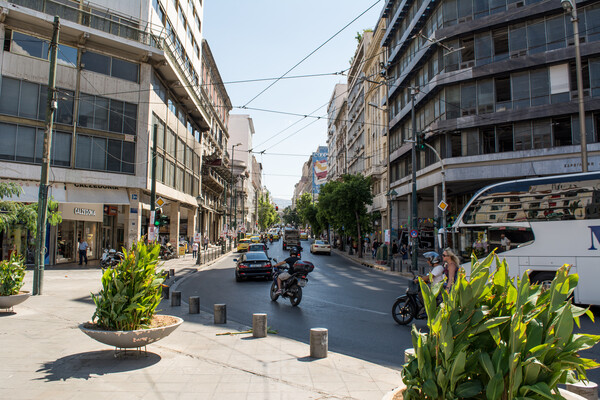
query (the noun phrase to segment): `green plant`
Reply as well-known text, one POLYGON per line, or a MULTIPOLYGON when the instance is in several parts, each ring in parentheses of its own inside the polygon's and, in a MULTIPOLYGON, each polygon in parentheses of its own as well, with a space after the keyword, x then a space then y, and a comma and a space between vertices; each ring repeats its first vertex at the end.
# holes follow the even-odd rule
POLYGON ((579 327, 579 317, 585 313, 593 320, 593 315, 590 311, 571 304, 571 295, 578 282, 577 274, 569 274, 570 266, 565 265, 559 269, 549 289, 531 284, 526 273, 520 278, 509 279, 507 261, 501 261, 493 252, 480 263, 473 256, 471 279, 467 280, 462 268, 452 289, 448 294, 439 283, 431 289, 421 280, 420 284, 428 317, 429 333, 419 333, 413 325, 412 335, 415 357, 405 364, 402 374, 406 386, 405 399, 454 399, 461 398, 494 400, 501 399, 562 399, 556 385, 586 379, 586 369, 599 367, 596 362, 578 356, 579 351, 593 346, 600 340, 600 336, 572 333, 574 320, 579 327), (436 307, 436 298, 440 294, 444 303, 436 307), (496 270, 492 271, 491 265, 496 260, 496 270))
POLYGON ((111 330, 132 330, 149 327, 161 299, 162 290, 161 285, 164 280, 162 272, 156 272, 160 247, 159 245, 147 245, 140 241, 128 252, 124 251, 124 259, 116 266, 105 271, 102 277, 102 284, 103 288, 98 295, 91 294, 96 307, 92 319, 101 328, 111 330))
POLYGON ((23 262, 23 257, 13 252, 8 260, 0 261, 0 296, 6 296, 18 294, 23 285, 23 281, 25 274, 25 266, 23 262))

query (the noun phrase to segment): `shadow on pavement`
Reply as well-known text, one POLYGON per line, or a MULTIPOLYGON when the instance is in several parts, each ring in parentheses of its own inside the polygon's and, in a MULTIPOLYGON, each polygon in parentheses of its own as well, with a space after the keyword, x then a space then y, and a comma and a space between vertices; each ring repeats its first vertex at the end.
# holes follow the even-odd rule
POLYGON ((69 379, 88 379, 95 375, 104 375, 124 372, 146 368, 159 362, 162 358, 155 353, 132 350, 125 352, 121 351, 118 355, 114 350, 105 350, 101 351, 87 352, 66 356, 56 360, 45 363, 37 372, 45 373, 44 377, 39 379, 47 382, 54 381, 65 381, 69 379))

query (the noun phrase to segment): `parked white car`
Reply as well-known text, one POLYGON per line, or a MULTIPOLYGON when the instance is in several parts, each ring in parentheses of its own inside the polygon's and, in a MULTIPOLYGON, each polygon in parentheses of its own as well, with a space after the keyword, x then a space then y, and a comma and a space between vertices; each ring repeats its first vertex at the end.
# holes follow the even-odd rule
POLYGON ((329 243, 329 242, 322 240, 316 240, 311 244, 310 251, 312 254, 319 253, 326 253, 331 256, 331 247, 329 243))

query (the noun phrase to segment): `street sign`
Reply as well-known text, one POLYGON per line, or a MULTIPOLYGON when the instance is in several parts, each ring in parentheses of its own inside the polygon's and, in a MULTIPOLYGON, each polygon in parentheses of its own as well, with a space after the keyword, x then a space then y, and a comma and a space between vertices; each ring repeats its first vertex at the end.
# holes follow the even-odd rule
POLYGON ((160 208, 161 207, 166 203, 162 198, 163 197, 158 197, 155 202, 156 206, 160 208))
POLYGON ((410 233, 410 237, 413 238, 417 238, 418 236, 418 231, 416 230, 411 230, 410 233))
POLYGON ((197 243, 201 243, 202 239, 202 237, 201 233, 196 233, 194 236, 194 242, 197 243))
POLYGON ((448 206, 448 204, 444 201, 443 200, 438 204, 438 208, 443 211, 445 211, 448 206))

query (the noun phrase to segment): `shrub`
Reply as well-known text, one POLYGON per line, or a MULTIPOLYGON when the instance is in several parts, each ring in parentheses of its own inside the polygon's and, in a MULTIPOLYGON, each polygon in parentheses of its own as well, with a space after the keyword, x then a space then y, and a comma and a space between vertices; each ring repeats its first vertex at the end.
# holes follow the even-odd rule
POLYGON ((25 274, 25 266, 23 262, 23 257, 13 252, 8 260, 0 261, 0 296, 6 296, 18 294, 23 285, 23 281, 25 274))
POLYGON ((162 272, 156 272, 160 245, 146 245, 140 241, 128 252, 124 251, 124 258, 119 264, 112 268, 106 269, 102 277, 102 284, 103 288, 98 295, 91 294, 96 307, 92 319, 100 328, 111 330, 132 330, 149 327, 161 299, 162 290, 161 285, 164 280, 162 272))
POLYGON ((593 320, 593 315, 590 311, 571 304, 571 295, 578 282, 578 275, 569 273, 570 266, 565 265, 559 269, 549 289, 531 284, 526 273, 520 278, 509 279, 508 265, 493 253, 480 263, 473 257, 470 281, 466 279, 465 272, 461 269, 452 290, 449 294, 439 284, 430 289, 424 282, 420 282, 428 318, 429 333, 419 333, 413 325, 412 336, 415 357, 405 364, 402 374, 406 386, 405 399, 449 399, 464 398, 493 400, 502 399, 561 399, 556 385, 586 379, 586 369, 598 367, 597 362, 578 357, 578 351, 592 347, 600 340, 600 335, 572 334, 574 321, 579 327, 579 317, 585 313, 593 320), (444 302, 437 307, 435 298, 441 293, 444 302), (491 265, 496 260, 496 270, 492 271, 491 265))

